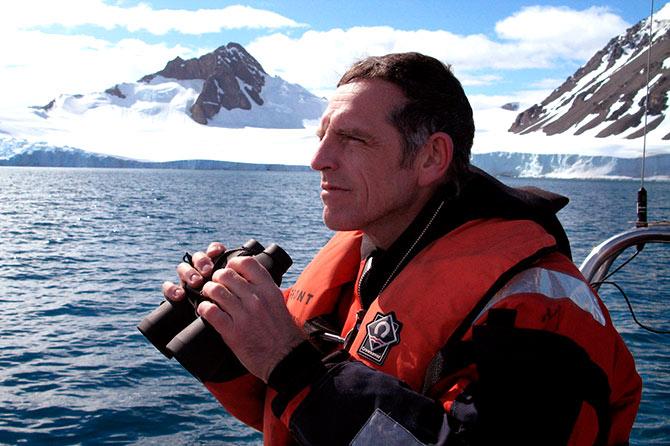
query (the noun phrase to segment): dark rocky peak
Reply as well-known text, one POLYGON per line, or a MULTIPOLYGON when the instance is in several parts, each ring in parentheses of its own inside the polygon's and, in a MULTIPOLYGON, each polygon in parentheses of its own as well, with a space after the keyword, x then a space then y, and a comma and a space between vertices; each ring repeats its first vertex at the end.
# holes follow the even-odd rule
POLYGON ((157 76, 181 80, 199 79, 206 81, 210 76, 225 72, 231 72, 247 82, 251 81, 260 74, 265 74, 265 71, 257 60, 252 56, 238 43, 232 42, 198 58, 184 60, 180 56, 168 62, 163 70, 142 77, 139 82, 149 82, 157 76))
POLYGON ((501 108, 510 111, 518 111, 518 110, 520 106, 519 102, 508 102, 510 103, 505 103, 505 104, 501 106, 501 108))
POLYGON ((104 91, 106 92, 104 93, 114 96, 115 96, 125 100, 126 96, 120 89, 118 84, 117 84, 113 87, 111 87, 104 91))
POLYGON ((169 62, 163 70, 143 77, 140 82, 149 82, 158 76, 180 80, 203 80, 204 84, 199 96, 191 109, 191 117, 197 122, 205 124, 223 108, 227 110, 237 109, 250 110, 252 106, 249 97, 259 106, 264 104, 261 95, 267 74, 259 62, 244 49, 240 44, 232 42, 200 57, 187 60, 178 57, 169 62))
POLYGON ((41 106, 31 106, 30 108, 38 110, 49 111, 54 107, 56 101, 57 100, 53 99, 45 105, 41 106))

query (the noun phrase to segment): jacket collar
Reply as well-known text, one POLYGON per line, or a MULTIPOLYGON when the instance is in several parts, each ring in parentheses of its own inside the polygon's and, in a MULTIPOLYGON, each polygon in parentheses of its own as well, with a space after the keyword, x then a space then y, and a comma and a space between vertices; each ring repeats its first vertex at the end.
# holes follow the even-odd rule
POLYGON ((532 220, 544 227, 557 240, 558 250, 571 258, 569 243, 563 228, 555 214, 569 202, 566 197, 536 188, 512 188, 502 183, 478 168, 471 166, 471 171, 461 186, 460 193, 456 194, 456 188, 450 184, 443 185, 427 203, 410 225, 386 251, 374 248, 369 240, 361 245, 361 253, 364 258, 371 256, 375 259, 373 265, 362 279, 359 289, 363 305, 367 308, 383 289, 403 268, 417 254, 430 243, 469 221, 484 218, 501 218, 511 220, 525 219, 532 220))

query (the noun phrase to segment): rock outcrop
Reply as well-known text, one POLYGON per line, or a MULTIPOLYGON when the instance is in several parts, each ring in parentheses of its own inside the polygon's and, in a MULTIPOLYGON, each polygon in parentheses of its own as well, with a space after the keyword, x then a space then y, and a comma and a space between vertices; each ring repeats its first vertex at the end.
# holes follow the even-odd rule
POLYGON ((214 51, 194 59, 184 60, 178 57, 168 63, 163 70, 143 77, 140 82, 149 83, 158 76, 180 80, 200 79, 204 81, 202 90, 190 110, 192 118, 197 122, 205 124, 222 109, 229 110, 237 109, 250 110, 252 106, 251 100, 261 107, 264 102, 261 96, 267 74, 258 61, 252 56, 240 45, 236 43, 230 43, 218 48, 214 51))

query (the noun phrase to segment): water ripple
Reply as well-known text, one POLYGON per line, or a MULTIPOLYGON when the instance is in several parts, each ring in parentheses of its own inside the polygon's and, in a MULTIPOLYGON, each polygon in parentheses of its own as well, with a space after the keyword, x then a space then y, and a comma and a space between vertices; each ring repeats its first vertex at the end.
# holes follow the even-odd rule
MULTIPOLYGON (((295 262, 283 281, 289 286, 332 233, 322 225, 318 174, 298 172, 159 171, 87 169, 6 169, 0 169, 0 290, 0 440, 0 444, 52 445, 57 444, 108 445, 202 444, 260 444, 261 436, 235 420, 175 361, 166 359, 137 331, 136 324, 162 300, 160 285, 164 279, 176 280, 174 269, 184 252, 202 250, 214 239, 236 247, 252 237, 267 245, 274 241, 287 249, 295 262), (214 194, 202 194, 201 184, 208 184, 214 194)), ((614 321, 634 354, 646 387, 631 444, 670 444, 670 386, 667 371, 670 367, 669 339, 641 331, 632 323, 624 300, 613 291, 603 291, 614 321)), ((608 232, 626 229, 630 218, 621 210, 639 186, 631 182, 536 181, 532 184, 571 196, 573 201, 559 216, 565 224, 578 263, 608 232), (604 195, 616 205, 593 211, 604 195)), ((669 313, 654 297, 670 287, 669 255, 645 248, 640 260, 647 265, 649 283, 636 283, 634 275, 622 273, 621 279, 641 318, 653 325, 668 325, 669 313)), ((653 183, 648 186, 649 196, 660 197, 653 207, 657 218, 670 219, 670 183, 653 183)))

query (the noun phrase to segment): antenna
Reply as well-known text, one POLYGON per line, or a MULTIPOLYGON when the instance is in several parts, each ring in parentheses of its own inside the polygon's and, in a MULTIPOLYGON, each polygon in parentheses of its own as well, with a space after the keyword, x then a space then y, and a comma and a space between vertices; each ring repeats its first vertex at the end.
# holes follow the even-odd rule
POLYGON ((651 10, 648 29, 649 37, 647 56, 646 81, 646 91, 644 113, 643 148, 641 178, 641 185, 637 195, 637 218, 636 227, 647 227, 647 192, 644 186, 646 154, 647 127, 648 119, 648 108, 650 85, 650 76, 651 54, 653 34, 652 35, 653 24, 654 2, 655 1, 651 0, 651 10))

